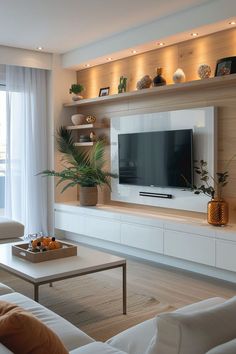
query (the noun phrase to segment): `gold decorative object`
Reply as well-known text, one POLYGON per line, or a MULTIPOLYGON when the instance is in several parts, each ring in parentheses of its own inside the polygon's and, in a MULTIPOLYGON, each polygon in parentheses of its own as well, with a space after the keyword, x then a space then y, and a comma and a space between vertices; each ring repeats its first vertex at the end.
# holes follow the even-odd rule
POLYGON ((209 78, 211 73, 211 67, 207 64, 203 64, 199 66, 198 71, 198 75, 200 78, 201 79, 209 78))
POLYGON ((86 118, 86 122, 89 124, 95 123, 96 119, 96 117, 91 115, 88 115, 86 118))
POLYGON ((228 207, 228 203, 222 199, 219 199, 215 198, 208 202, 207 213, 207 220, 209 224, 216 226, 223 226, 227 224, 228 222, 229 216, 228 207))

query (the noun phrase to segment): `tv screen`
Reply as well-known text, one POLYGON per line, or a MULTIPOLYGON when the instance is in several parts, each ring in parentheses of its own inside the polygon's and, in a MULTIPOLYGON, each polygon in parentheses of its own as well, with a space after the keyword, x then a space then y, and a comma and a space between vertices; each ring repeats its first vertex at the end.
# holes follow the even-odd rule
POLYGON ((146 186, 177 187, 186 187, 186 179, 189 183, 193 183, 193 133, 190 128, 185 130, 159 131, 139 133, 123 134, 118 135, 119 165, 119 183, 124 184, 146 186))

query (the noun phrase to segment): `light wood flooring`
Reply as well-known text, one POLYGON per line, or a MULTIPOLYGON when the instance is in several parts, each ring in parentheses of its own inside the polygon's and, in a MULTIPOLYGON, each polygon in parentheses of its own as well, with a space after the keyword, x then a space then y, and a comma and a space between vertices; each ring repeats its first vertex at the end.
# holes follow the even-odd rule
MULTIPOLYGON (((77 278, 62 281, 54 283, 52 289, 47 285, 41 286, 39 290, 40 302, 44 305, 70 321, 95 339, 100 340, 105 340, 123 330, 152 317, 164 311, 170 311, 188 304, 211 297, 220 296, 227 298, 234 296, 236 293, 236 285, 201 276, 171 268, 160 266, 135 259, 128 259, 128 315, 122 315, 121 274, 121 269, 116 269, 77 278)), ((33 293, 31 285, 3 271, 0 271, 0 281, 12 287, 17 291, 25 295, 32 297, 33 293)))

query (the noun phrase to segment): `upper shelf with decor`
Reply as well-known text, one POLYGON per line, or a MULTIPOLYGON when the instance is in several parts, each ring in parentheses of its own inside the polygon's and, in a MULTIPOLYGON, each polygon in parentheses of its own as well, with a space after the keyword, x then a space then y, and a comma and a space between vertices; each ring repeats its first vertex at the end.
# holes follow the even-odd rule
POLYGON ((84 99, 64 104, 64 107, 71 107, 91 105, 96 104, 109 103, 115 101, 120 101, 131 100, 136 98, 140 96, 144 96, 161 95, 175 93, 180 92, 200 90, 214 88, 218 89, 222 88, 236 85, 236 74, 230 74, 232 75, 219 76, 211 78, 186 82, 183 83, 171 84, 165 86, 155 87, 128 92, 99 97, 84 99))

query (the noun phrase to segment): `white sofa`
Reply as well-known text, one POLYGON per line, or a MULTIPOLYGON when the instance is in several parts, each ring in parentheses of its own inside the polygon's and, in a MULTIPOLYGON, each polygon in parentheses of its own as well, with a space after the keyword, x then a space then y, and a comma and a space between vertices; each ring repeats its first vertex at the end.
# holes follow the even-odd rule
MULTIPOLYGON (((156 317, 146 321, 119 334, 110 339, 105 343, 97 342, 66 320, 27 297, 19 293, 15 292, 7 286, 0 284, 0 301, 6 301, 16 304, 29 311, 55 332, 62 341, 70 354, 182 354, 236 354, 236 297, 227 301, 222 298, 211 298, 192 305, 187 306, 174 312, 167 314, 162 314, 156 317)), ((0 343, 0 354, 8 354, 13 353, 0 343)))

